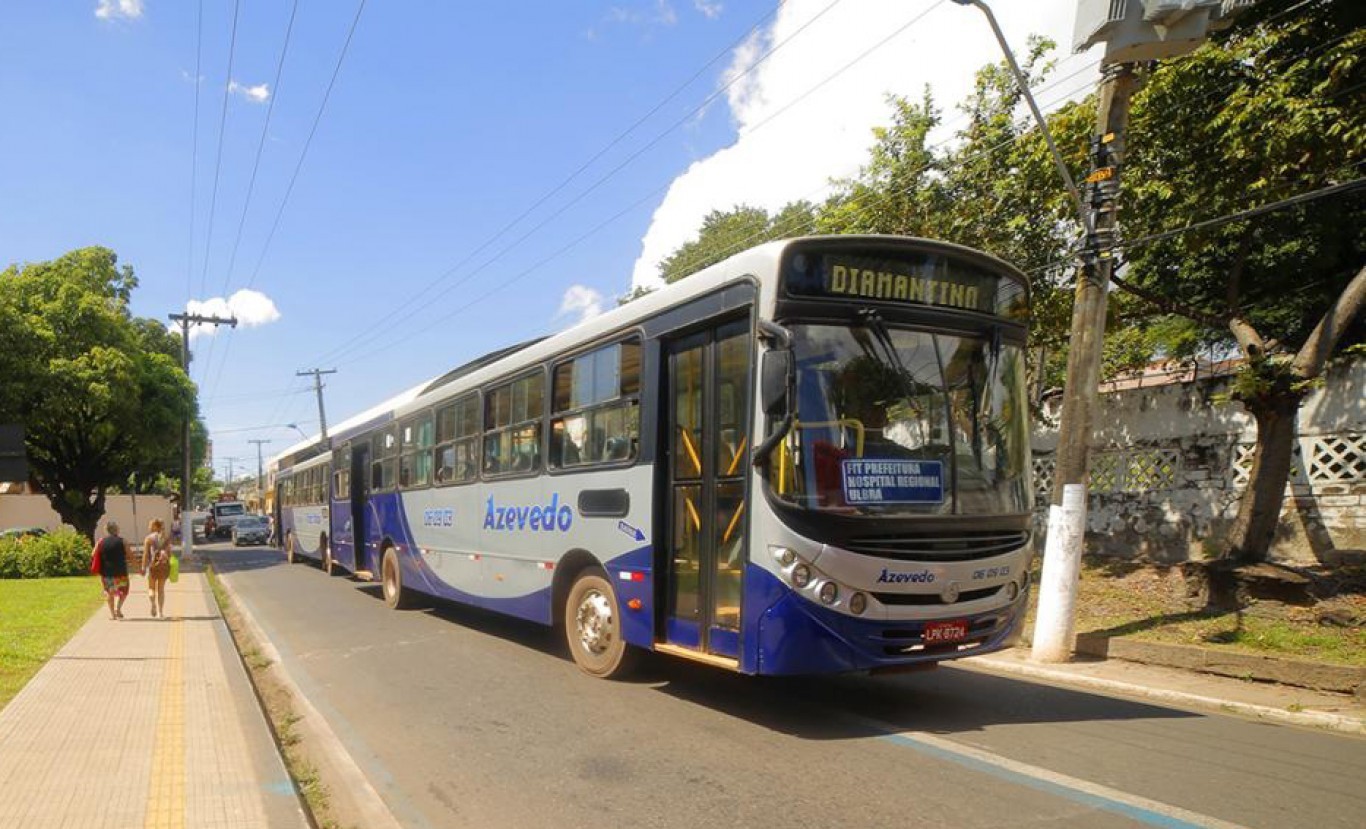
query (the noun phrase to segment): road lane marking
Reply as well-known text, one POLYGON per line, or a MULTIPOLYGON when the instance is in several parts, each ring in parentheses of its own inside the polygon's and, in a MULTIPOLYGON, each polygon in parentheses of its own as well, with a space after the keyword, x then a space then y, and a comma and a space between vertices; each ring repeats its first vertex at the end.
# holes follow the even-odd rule
POLYGON ((184 729, 185 722, 183 652, 184 637, 181 619, 177 618, 171 624, 165 671, 159 698, 152 767, 144 829, 185 829, 185 752, 184 729))
POLYGON ((995 777, 1068 799, 1074 802, 1121 815, 1147 825, 1176 829, 1246 829, 1240 825, 1125 792, 1008 758, 983 750, 918 731, 899 731, 887 724, 864 721, 883 733, 879 738, 995 777))

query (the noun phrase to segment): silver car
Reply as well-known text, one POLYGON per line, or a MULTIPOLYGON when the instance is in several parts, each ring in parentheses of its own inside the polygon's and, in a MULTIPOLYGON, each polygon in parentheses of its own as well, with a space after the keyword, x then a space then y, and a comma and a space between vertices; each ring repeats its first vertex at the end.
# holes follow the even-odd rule
POLYGON ((238 518, 234 523, 231 530, 232 539, 234 546, 242 546, 246 544, 266 544, 269 539, 269 523, 266 517, 249 515, 238 518))

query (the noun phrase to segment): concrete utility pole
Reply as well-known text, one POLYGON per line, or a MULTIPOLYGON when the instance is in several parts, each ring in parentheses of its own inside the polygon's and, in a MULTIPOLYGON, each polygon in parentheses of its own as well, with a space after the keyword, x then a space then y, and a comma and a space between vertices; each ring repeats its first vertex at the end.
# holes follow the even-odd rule
POLYGON ((263 470, 262 445, 273 443, 270 439, 250 439, 248 442, 256 445, 258 457, 257 480, 257 487, 260 506, 265 504, 265 484, 263 474, 263 470))
POLYGON ((1092 173, 1085 179, 1089 204, 1095 212, 1093 228, 1087 239, 1075 287, 1066 380, 1059 437, 1032 652, 1034 661, 1061 662, 1070 659, 1074 642, 1076 592, 1083 549, 1087 506, 1086 480, 1094 411, 1098 397, 1109 282, 1114 263, 1113 246, 1117 224, 1117 197, 1130 99, 1137 85, 1132 62, 1104 67, 1097 120, 1097 135, 1092 141, 1092 173))
POLYGON ((296 376, 303 376, 312 375, 314 379, 319 413, 320 433, 320 440, 324 442, 328 439, 322 391, 321 375, 336 373, 336 369, 323 370, 316 368, 309 370, 302 370, 296 371, 296 376))
POLYGON ((1090 145, 1092 172, 1086 179, 1086 202, 1096 217, 1088 227, 1075 293, 1064 400, 1032 652, 1035 662, 1063 662, 1071 658, 1074 643, 1076 598, 1086 522, 1089 449, 1097 400, 1109 281, 1114 267, 1113 248, 1118 227, 1117 212, 1130 99, 1138 86, 1134 63, 1173 57, 1197 49, 1225 8, 1236 12, 1250 2, 1225 3, 1220 0, 1078 0, 1075 47, 1079 51, 1104 42, 1103 82, 1098 95, 1097 132, 1090 145))
MULTIPOLYGON (((193 552, 193 529, 190 515, 191 509, 191 477, 190 414, 187 409, 182 425, 182 481, 179 495, 181 520, 182 557, 186 557, 193 552)), ((186 314, 170 314, 169 319, 180 323, 182 338, 182 367, 188 379, 189 375, 189 329, 192 324, 210 324, 216 326, 225 324, 235 328, 238 320, 234 317, 222 318, 215 315, 186 314)))
POLYGON ((222 458, 227 464, 227 473, 225 482, 228 487, 231 487, 234 479, 235 467, 235 462, 241 459, 234 456, 222 458))

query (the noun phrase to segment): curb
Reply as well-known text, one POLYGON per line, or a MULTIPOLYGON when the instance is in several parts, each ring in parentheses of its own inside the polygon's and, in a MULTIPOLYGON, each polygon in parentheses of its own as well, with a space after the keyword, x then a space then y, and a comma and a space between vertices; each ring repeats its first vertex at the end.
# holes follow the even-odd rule
MULTIPOLYGON (((226 574, 217 573, 217 579, 262 653, 277 671, 277 678, 290 694, 300 718, 300 723, 310 734, 312 748, 316 749, 320 760, 334 773, 327 776, 345 788, 345 797, 351 801, 359 816, 359 825, 381 829, 402 829, 402 824, 398 821, 327 722, 300 688, 275 647, 251 612, 232 587, 226 574)), ((344 796, 334 790, 332 797, 344 796)))
POLYGON ((1361 736, 1366 735, 1366 721, 1353 717, 1323 712, 1305 711, 1295 712, 1282 709, 1151 687, 1015 662, 990 655, 956 663, 966 668, 1053 682, 1062 685, 1133 697, 1169 704, 1226 713, 1236 713, 1264 721, 1317 728, 1361 736))
POLYGON ((1090 656, 1177 668, 1239 679, 1249 679, 1315 690, 1355 695, 1366 702, 1366 668, 1334 665, 1279 657, 1218 651, 1194 646, 1149 642, 1122 637, 1111 637, 1083 633, 1076 637, 1076 652, 1090 656))

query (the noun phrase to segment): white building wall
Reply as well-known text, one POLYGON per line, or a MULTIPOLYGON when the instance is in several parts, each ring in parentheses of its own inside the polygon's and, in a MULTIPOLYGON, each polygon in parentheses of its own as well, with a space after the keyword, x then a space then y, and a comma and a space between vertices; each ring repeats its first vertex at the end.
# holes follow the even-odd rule
MULTIPOLYGON (((1110 392, 1101 396, 1091 448, 1091 494, 1088 515, 1087 552, 1174 562, 1215 554, 1235 515, 1246 477, 1256 432, 1254 419, 1236 402, 1216 402, 1228 389, 1228 377, 1110 392)), ((1332 367, 1299 411, 1299 442, 1273 554, 1276 559, 1306 563, 1334 560, 1337 551, 1366 548, 1366 360, 1332 367)), ((1041 533, 1045 527, 1060 400, 1054 399, 1034 427, 1033 446, 1041 533)))

